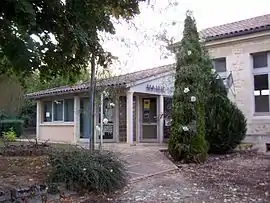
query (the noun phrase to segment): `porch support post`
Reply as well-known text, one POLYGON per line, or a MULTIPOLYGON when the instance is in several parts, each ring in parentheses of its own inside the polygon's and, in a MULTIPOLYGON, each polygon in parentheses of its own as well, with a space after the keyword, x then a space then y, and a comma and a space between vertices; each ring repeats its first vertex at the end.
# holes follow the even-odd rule
POLYGON ((133 94, 135 93, 127 91, 127 97, 126 95, 127 100, 127 120, 126 118, 127 125, 126 123, 127 131, 127 143, 131 145, 133 144, 133 94))
POLYGON ((75 96, 74 99, 74 143, 77 143, 79 141, 80 137, 80 100, 79 96, 75 96))
POLYGON ((41 110, 41 101, 38 100, 36 106, 37 110, 36 108, 37 113, 36 122, 36 137, 38 141, 40 138, 40 130, 41 116, 42 115, 41 110))
POLYGON ((160 114, 159 119, 159 142, 162 143, 163 143, 164 133, 164 97, 165 96, 161 95, 159 97, 159 116, 160 114))
POLYGON ((142 112, 140 98, 139 96, 136 96, 136 135, 137 135, 136 139, 137 143, 140 143, 141 139, 140 141, 141 137, 141 125, 140 120, 141 120, 140 116, 141 118, 141 110, 142 112))

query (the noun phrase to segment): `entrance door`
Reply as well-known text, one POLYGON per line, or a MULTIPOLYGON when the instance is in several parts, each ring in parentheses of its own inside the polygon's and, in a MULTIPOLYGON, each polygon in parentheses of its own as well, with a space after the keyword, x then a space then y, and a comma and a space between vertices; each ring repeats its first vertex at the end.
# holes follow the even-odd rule
POLYGON ((157 98, 143 98, 142 101, 142 141, 157 141, 157 98))

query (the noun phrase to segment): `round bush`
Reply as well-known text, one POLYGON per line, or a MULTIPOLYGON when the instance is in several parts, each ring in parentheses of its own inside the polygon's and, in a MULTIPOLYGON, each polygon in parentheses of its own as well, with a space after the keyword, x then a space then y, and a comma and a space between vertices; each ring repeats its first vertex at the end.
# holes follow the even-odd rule
POLYGON ((238 146, 245 137, 247 129, 247 126, 245 117, 239 108, 233 103, 225 96, 220 94, 215 94, 217 95, 212 95, 209 99, 206 110, 206 138, 209 144, 209 153, 226 153, 230 152, 238 146))
POLYGON ((74 150, 66 151, 67 150, 55 152, 50 154, 49 157, 51 168, 49 175, 48 181, 51 185, 51 183, 65 183, 66 188, 82 192, 82 191, 89 192, 87 191, 110 192, 122 188, 126 185, 127 175, 123 162, 116 157, 113 153, 105 151, 100 151, 90 152, 89 150, 79 149, 74 150))

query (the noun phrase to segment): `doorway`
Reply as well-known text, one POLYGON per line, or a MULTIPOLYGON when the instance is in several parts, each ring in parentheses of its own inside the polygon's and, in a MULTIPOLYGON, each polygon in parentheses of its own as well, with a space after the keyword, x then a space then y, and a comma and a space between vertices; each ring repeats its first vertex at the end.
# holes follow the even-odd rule
POLYGON ((156 142, 157 140, 157 98, 142 98, 142 141, 145 142, 149 142, 153 141, 156 142))

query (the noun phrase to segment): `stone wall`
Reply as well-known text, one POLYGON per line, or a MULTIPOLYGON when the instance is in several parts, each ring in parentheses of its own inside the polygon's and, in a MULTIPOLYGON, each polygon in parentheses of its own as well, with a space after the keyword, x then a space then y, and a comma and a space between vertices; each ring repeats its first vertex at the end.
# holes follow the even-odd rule
POLYGON ((254 38, 248 39, 238 39, 238 41, 223 41, 222 45, 221 43, 216 42, 216 44, 212 42, 207 45, 210 54, 212 58, 226 57, 227 72, 232 72, 234 82, 234 86, 233 90, 235 93, 235 95, 231 94, 230 97, 244 113, 247 119, 248 127, 248 131, 247 133, 252 135, 259 134, 270 134, 270 116, 258 116, 254 115, 254 101, 253 90, 254 86, 253 81, 253 67, 251 53, 267 51, 270 51, 270 40, 269 36, 262 36, 254 38))

